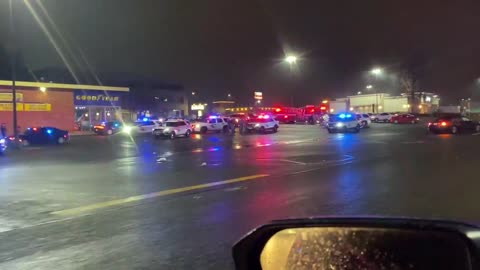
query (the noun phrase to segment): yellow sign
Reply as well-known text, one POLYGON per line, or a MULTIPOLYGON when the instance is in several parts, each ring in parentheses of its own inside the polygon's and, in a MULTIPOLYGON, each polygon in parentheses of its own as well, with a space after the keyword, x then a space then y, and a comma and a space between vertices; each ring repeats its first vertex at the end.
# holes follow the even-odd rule
MULTIPOLYGON (((0 103, 0 111, 13 111, 13 103, 0 103)), ((23 111, 24 108, 23 103, 17 103, 17 111, 23 111)))
MULTIPOLYGON (((0 93, 0 101, 3 101, 12 102, 13 93, 0 93)), ((23 102, 23 94, 21 93, 16 93, 16 100, 21 102, 22 100, 23 102)))
MULTIPOLYGON (((51 104, 43 104, 25 103, 17 103, 17 111, 40 112, 38 111, 51 111, 51 104)), ((11 103, 0 103, 0 111, 13 111, 13 104, 11 103)))
POLYGON ((31 104, 25 103, 24 106, 25 111, 51 111, 51 104, 31 104))
POLYGON ((202 104, 192 104, 191 106, 191 110, 204 110, 205 108, 206 107, 202 104))

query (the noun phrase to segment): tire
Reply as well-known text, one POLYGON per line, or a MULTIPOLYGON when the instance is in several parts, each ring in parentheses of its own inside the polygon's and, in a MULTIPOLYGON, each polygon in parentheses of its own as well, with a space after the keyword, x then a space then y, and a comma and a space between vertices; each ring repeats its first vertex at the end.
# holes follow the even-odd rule
POLYGON ((331 129, 327 129, 330 134, 335 133, 335 130, 331 129))
POLYGON ((185 134, 185 137, 190 137, 191 133, 190 129, 189 131, 188 129, 185 134))
POLYGON ((360 127, 357 127, 353 129, 353 133, 358 133, 360 131, 360 127))
POLYGON ((454 126, 452 126, 451 131, 452 134, 457 134, 458 132, 458 127, 454 126))
POLYGON ((110 129, 108 130, 107 131, 107 135, 112 135, 113 133, 114 132, 110 129))
POLYGON ((170 135, 170 139, 173 140, 176 138, 176 133, 172 131, 170 135))
POLYGON ((60 146, 61 145, 65 143, 65 139, 63 137, 59 137, 58 139, 57 137, 57 142, 60 146))
POLYGON ((373 119, 373 122, 377 123, 379 121, 378 118, 374 118, 376 119, 373 119))
POLYGON ((278 127, 276 124, 273 129, 273 132, 276 133, 278 132, 278 127))
POLYGON ((367 121, 362 121, 361 124, 362 129, 363 128, 367 128, 368 126, 368 125, 367 121))
POLYGON ((203 127, 200 129, 200 133, 204 134, 207 133, 208 130, 207 127, 203 127))
POLYGON ((265 132, 265 127, 262 126, 260 129, 260 133, 264 134, 265 132))
POLYGON ((154 135, 154 137, 156 140, 160 139, 161 136, 157 135, 154 135))

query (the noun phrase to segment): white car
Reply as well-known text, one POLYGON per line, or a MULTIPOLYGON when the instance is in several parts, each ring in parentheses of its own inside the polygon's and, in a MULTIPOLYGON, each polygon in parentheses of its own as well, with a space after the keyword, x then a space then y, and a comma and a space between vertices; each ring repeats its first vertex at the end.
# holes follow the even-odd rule
POLYGON ((348 113, 342 113, 340 114, 330 114, 327 126, 327 129, 329 133, 343 132, 351 131, 357 134, 360 130, 360 125, 356 118, 354 114, 348 113))
POLYGON ((164 125, 159 127, 155 127, 152 132, 152 134, 155 138, 166 137, 171 138, 169 139, 174 139, 179 136, 189 137, 192 132, 191 128, 191 124, 187 121, 181 120, 169 120, 162 124, 164 125))
POLYGON ((197 122, 193 124, 192 125, 192 132, 197 133, 206 133, 210 131, 219 132, 228 132, 229 129, 227 119, 223 117, 211 116, 203 122, 197 122))
POLYGON ((377 114, 373 120, 375 122, 390 122, 390 120, 393 115, 389 113, 379 113, 381 114, 377 114))
POLYGON ((250 120, 247 124, 247 131, 252 132, 257 132, 264 133, 268 131, 271 131, 275 133, 278 131, 279 126, 279 122, 273 117, 269 115, 259 115, 258 117, 250 120))
POLYGON ((130 125, 126 124, 123 128, 123 132, 130 134, 149 133, 151 133, 153 129, 158 127, 162 125, 160 121, 152 120, 143 120, 141 121, 137 121, 132 124, 134 125, 130 125))
POLYGON ((359 124, 360 124, 361 128, 369 128, 372 122, 369 115, 367 114, 356 114, 357 119, 359 124))

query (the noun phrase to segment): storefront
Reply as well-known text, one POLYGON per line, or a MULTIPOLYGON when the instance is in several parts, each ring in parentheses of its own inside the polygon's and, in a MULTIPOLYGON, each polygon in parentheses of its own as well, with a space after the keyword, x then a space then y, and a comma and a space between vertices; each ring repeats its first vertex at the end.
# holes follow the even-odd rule
MULTIPOLYGON (((116 109, 120 108, 121 93, 126 93, 130 90, 125 87, 118 87, 87 85, 48 83, 38 82, 28 82, 16 81, 17 121, 17 129, 22 130, 28 127, 35 126, 51 126, 67 130, 73 130, 78 128, 77 117, 82 111, 84 116, 87 113, 89 118, 93 116, 92 120, 108 119, 111 117, 117 116, 116 109)), ((0 81, 0 123, 5 123, 8 129, 8 133, 12 134, 13 126, 13 108, 12 81, 0 81)))
POLYGON ((124 94, 123 92, 90 91, 80 90, 74 90, 75 119, 80 130, 89 130, 92 126, 105 121, 122 120, 121 109, 121 101, 124 94))

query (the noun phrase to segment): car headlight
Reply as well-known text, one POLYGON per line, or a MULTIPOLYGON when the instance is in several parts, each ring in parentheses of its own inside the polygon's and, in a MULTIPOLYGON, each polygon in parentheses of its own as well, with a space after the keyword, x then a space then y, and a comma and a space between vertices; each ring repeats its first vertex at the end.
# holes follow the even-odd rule
POLYGON ((256 123, 258 124, 255 124, 255 127, 260 127, 260 124, 256 123))
POLYGON ((164 132, 169 132, 170 130, 170 128, 166 128, 165 127, 164 132))
POLYGON ((5 143, 5 139, 0 139, 0 144, 4 144, 5 143))
POLYGON ((342 123, 336 123, 336 127, 342 127, 345 125, 342 123))
POLYGON ((200 128, 200 124, 197 124, 196 123, 195 128, 199 129, 200 128))
POLYGON ((130 126, 125 126, 123 130, 125 133, 130 133, 132 131, 132 127, 130 126))

